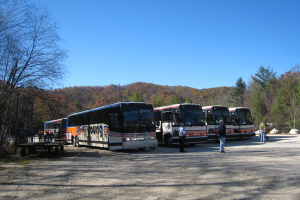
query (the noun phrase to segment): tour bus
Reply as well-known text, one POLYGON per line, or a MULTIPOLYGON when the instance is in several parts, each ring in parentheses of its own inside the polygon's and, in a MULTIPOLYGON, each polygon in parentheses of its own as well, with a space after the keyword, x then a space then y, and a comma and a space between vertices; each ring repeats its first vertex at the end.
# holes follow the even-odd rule
POLYGON ((74 146, 78 146, 83 145, 104 148, 111 150, 128 149, 138 149, 143 150, 147 148, 155 148, 158 144, 156 138, 155 127, 153 117, 153 108, 151 104, 140 102, 120 102, 69 115, 67 118, 67 139, 71 141, 74 146))
POLYGON ((46 138, 50 136, 50 137, 62 140, 66 140, 66 132, 67 118, 62 118, 60 119, 52 120, 44 122, 44 137, 46 138))
POLYGON ((239 134, 233 132, 231 127, 231 123, 229 109, 227 106, 217 105, 213 105, 211 106, 206 106, 202 107, 203 110, 205 114, 206 123, 208 138, 209 141, 217 141, 218 139, 218 127, 220 120, 223 120, 226 127, 226 138, 238 138, 239 134))
POLYGON ((159 143, 163 142, 166 146, 170 146, 173 144, 179 144, 179 134, 178 130, 180 126, 180 123, 184 123, 186 132, 186 138, 185 143, 190 144, 194 144, 202 142, 207 141, 207 137, 204 117, 202 113, 202 109, 201 105, 195 104, 188 104, 177 104, 166 106, 154 108, 154 113, 156 128, 156 136, 159 143))
POLYGON ((255 136, 255 130, 253 120, 251 114, 250 109, 245 107, 230 107, 229 110, 232 123, 232 128, 234 133, 239 135, 240 138, 246 138, 250 137, 255 136))

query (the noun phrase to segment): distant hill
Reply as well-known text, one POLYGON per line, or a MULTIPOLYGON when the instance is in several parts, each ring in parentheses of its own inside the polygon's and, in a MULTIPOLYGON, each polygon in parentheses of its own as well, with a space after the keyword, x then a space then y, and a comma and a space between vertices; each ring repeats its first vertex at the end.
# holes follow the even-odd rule
POLYGON ((230 99, 230 94, 233 90, 233 87, 221 87, 205 89, 197 89, 185 86, 165 86, 142 82, 137 82, 130 84, 121 86, 112 84, 107 86, 96 86, 68 87, 60 89, 55 89, 53 92, 57 94, 63 94, 65 97, 65 105, 67 105, 68 114, 82 110, 85 110, 106 105, 117 102, 124 101, 128 101, 131 96, 133 96, 134 92, 138 90, 145 102, 151 103, 153 105, 157 105, 157 101, 166 106, 174 98, 178 99, 179 98, 182 104, 188 97, 194 104, 209 105, 214 105, 219 104, 229 106, 228 100, 230 99))

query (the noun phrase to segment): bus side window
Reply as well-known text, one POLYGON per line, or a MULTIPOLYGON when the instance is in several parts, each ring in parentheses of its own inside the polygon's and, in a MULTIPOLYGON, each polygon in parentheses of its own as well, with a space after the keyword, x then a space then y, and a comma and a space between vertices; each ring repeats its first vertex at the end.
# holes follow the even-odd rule
POLYGON ((180 120, 179 113, 173 113, 173 120, 174 124, 172 125, 180 125, 180 120))
POLYGON ((109 124, 113 127, 119 127, 120 126, 119 121, 120 121, 119 117, 119 113, 109 113, 110 119, 110 123, 112 124, 109 124))
POLYGON ((58 133, 60 129, 60 124, 55 124, 55 131, 53 132, 58 133))

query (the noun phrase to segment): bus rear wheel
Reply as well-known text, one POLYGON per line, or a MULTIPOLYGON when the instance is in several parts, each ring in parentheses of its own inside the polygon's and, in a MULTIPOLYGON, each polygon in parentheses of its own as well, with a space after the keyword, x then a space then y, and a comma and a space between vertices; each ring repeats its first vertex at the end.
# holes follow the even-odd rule
POLYGON ((79 147, 79 138, 77 136, 75 139, 75 147, 79 147))

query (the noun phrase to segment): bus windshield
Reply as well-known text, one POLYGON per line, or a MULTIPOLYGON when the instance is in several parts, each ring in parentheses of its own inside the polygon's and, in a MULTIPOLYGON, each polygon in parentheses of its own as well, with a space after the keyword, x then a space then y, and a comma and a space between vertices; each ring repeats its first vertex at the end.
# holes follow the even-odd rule
POLYGON ((205 124, 205 121, 203 117, 202 116, 202 110, 198 109, 181 109, 181 114, 182 120, 184 124, 184 125, 193 126, 201 126, 205 124))
POLYGON ((153 121, 153 110, 154 109, 145 107, 129 106, 125 106, 127 107, 123 107, 124 126, 125 127, 130 127, 139 125, 144 126, 151 125, 153 121))
POLYGON ((222 120, 224 121, 224 125, 228 125, 232 123, 230 123, 229 111, 227 110, 214 110, 214 120, 215 124, 219 124, 219 121, 222 120))
POLYGON ((239 124, 253 124, 253 122, 250 111, 239 111, 238 113, 237 111, 238 119, 239 124))

